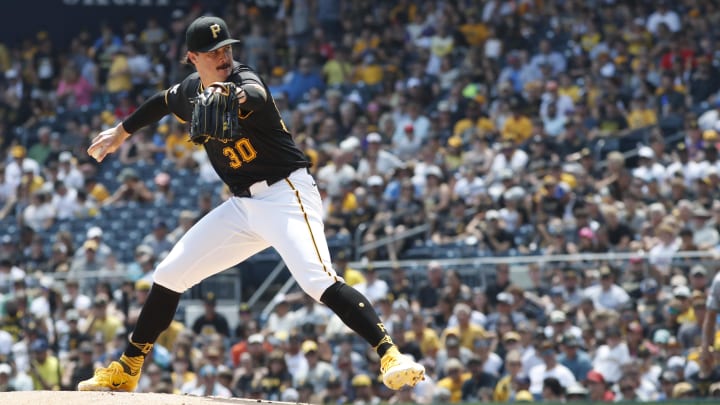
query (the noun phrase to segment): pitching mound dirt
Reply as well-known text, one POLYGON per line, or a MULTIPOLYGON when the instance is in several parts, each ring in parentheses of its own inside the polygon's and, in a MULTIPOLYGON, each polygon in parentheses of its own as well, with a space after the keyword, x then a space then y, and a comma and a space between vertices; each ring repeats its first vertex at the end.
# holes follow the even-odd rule
POLYGON ((243 399, 231 399, 200 397, 181 395, 146 393, 85 392, 60 391, 26 391, 20 392, 0 393, 0 404, 17 405, 241 405, 264 404, 290 404, 285 402, 277 402, 243 399))

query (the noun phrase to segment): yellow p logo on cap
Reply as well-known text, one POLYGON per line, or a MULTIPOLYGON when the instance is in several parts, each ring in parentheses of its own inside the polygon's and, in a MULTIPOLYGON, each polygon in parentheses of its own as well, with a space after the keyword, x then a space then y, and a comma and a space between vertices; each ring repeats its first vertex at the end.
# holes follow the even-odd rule
POLYGON ((210 28, 213 38, 216 39, 221 31, 221 29, 220 25, 216 24, 212 24, 211 26, 210 24, 210 28))

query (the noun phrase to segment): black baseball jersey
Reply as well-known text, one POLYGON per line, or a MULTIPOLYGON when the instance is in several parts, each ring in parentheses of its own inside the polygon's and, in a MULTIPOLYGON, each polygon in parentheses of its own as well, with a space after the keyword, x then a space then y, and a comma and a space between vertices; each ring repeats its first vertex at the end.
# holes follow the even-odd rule
MULTIPOLYGON (((280 115, 269 89, 259 76, 247 66, 234 61, 233 71, 226 81, 240 85, 250 83, 262 85, 267 94, 267 100, 260 108, 250 111, 239 109, 240 127, 231 140, 222 140, 211 138, 204 146, 212 165, 221 178, 230 188, 234 192, 245 189, 254 183, 265 180, 275 180, 285 177, 296 169, 310 166, 309 161, 295 143, 280 115)), ((191 100, 199 95, 203 88, 199 75, 195 72, 186 77, 182 82, 171 87, 165 93, 166 103, 172 113, 184 123, 191 120, 193 108, 191 100)))

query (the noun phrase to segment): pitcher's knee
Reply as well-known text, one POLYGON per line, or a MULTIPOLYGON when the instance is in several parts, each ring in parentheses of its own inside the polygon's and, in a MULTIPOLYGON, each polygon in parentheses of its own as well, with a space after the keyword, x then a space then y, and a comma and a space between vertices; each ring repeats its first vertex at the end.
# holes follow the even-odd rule
POLYGON ((153 279, 154 283, 162 286, 175 292, 182 293, 189 288, 184 281, 184 278, 179 275, 177 271, 173 271, 173 269, 166 267, 160 266, 153 272, 153 279))
POLYGON ((302 282, 298 281, 299 284, 303 291, 311 297, 317 302, 321 302, 321 298, 324 293, 330 286, 334 284, 338 281, 342 281, 342 279, 338 277, 337 280, 328 276, 326 279, 321 282, 317 280, 309 280, 302 282))

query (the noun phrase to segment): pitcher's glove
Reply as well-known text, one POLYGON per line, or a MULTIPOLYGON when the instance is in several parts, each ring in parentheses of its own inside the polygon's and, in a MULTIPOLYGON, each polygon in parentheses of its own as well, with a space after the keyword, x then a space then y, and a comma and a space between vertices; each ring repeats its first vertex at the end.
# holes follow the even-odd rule
POLYGON ((203 144, 212 138, 220 140, 230 140, 234 131, 238 129, 239 123, 238 113, 239 106, 238 92, 244 91, 231 82, 215 82, 203 91, 199 96, 192 100, 194 105, 190 129, 190 140, 197 144, 203 144))

